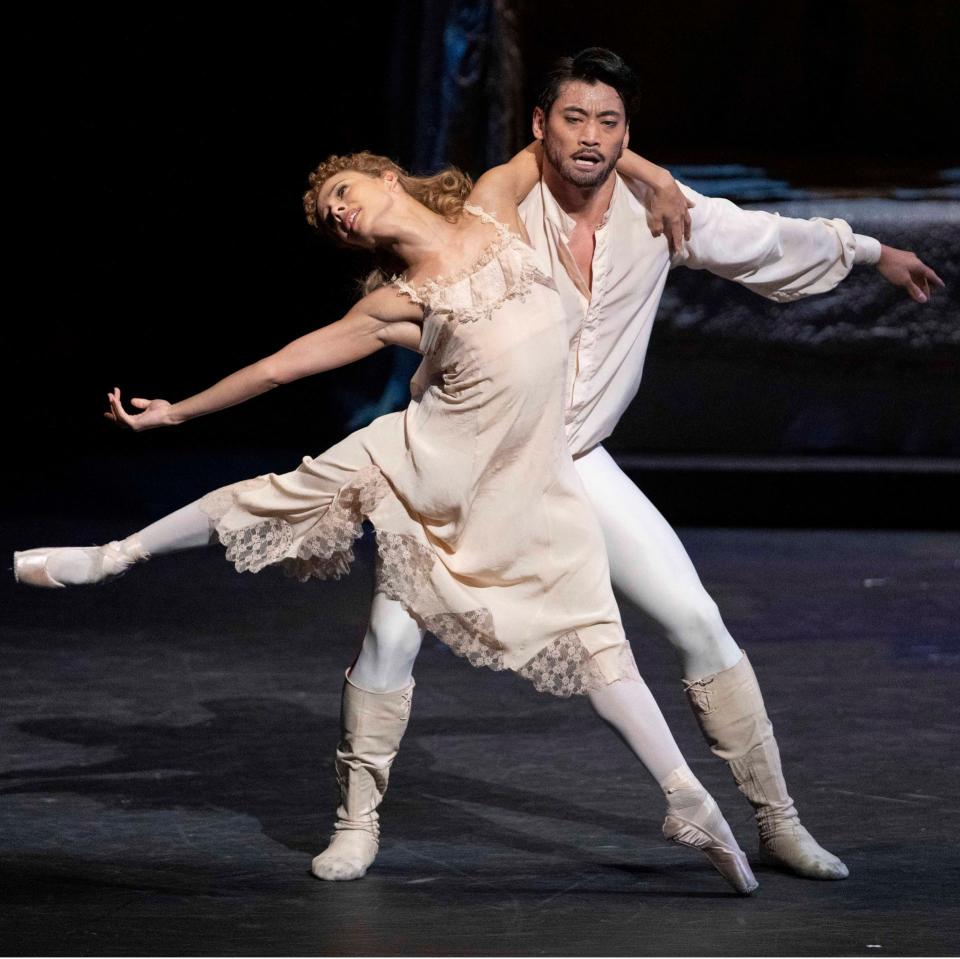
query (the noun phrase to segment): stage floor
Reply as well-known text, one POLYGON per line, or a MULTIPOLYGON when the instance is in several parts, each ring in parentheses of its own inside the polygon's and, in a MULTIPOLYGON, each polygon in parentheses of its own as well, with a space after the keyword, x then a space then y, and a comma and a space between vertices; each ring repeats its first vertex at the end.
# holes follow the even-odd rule
MULTIPOLYGON (((443 955, 926 955, 958 952, 958 677, 960 670, 960 536, 934 533, 685 530, 682 536, 734 635, 751 653, 780 742, 789 782, 807 827, 851 867, 847 882, 816 883, 757 866, 760 889, 750 900, 735 897, 701 857, 662 841, 659 791, 583 700, 550 699, 512 676, 472 669, 429 638, 419 661, 412 719, 383 808, 383 850, 369 877, 355 883, 323 883, 309 876, 309 864, 331 824, 334 804, 332 765, 342 673, 361 635, 372 574, 370 545, 361 547, 356 574, 339 583, 302 585, 270 573, 236 576, 215 550, 160 559, 106 586, 49 593, 3 584, 0 840, 2 954, 443 955)), ((683 700, 673 655, 640 615, 624 605, 625 624, 642 668, 694 769, 716 797, 749 854, 756 850, 751 811, 705 746, 683 700)), ((12 546, 33 545, 39 527, 46 542, 93 541, 104 532, 24 516, 7 526, 12 546)))

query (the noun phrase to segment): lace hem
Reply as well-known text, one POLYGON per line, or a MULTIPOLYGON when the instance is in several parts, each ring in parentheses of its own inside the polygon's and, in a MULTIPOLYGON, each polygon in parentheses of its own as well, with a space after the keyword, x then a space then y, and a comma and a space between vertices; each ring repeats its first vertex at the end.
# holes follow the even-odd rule
POLYGON ((357 472, 356 476, 339 489, 331 505, 316 524, 303 536, 295 554, 291 555, 295 534, 294 527, 282 518, 274 517, 237 529, 225 529, 220 522, 243 492, 257 488, 269 481, 264 478, 249 480, 216 490, 201 499, 198 506, 213 520, 220 543, 225 547, 227 560, 233 563, 238 572, 258 572, 270 565, 280 565, 285 574, 305 582, 311 578, 336 579, 347 573, 354 559, 353 544, 362 534, 363 520, 389 490, 389 485, 378 467, 371 466, 357 472))
MULTIPOLYGON (((376 465, 360 470, 353 479, 339 489, 329 509, 302 538, 294 553, 295 528, 283 518, 272 517, 239 529, 226 529, 220 523, 242 494, 270 481, 263 477, 215 490, 200 500, 199 507, 213 520, 220 541, 238 572, 258 572, 270 565, 280 566, 286 574, 305 582, 310 579, 338 579, 348 572, 354 558, 353 544, 363 533, 363 522, 391 488, 376 465)), ((435 635, 456 654, 475 666, 500 671, 506 669, 503 644, 497 639, 491 612, 482 607, 459 613, 447 611, 433 585, 430 574, 437 557, 410 535, 377 531, 377 587, 388 598, 398 601, 421 627, 435 635)), ((515 672, 532 683, 537 691, 563 697, 591 692, 609 682, 573 630, 558 637, 515 672)), ((621 664, 620 672, 627 676, 633 661, 631 656, 621 664)), ((626 642, 622 652, 630 653, 626 642)))
MULTIPOLYGON (((421 627, 436 636, 455 654, 467 660, 472 666, 501 671, 506 668, 502 643, 496 638, 493 620, 489 610, 482 607, 457 614, 440 610, 439 600, 431 594, 430 571, 435 560, 434 555, 411 537, 400 534, 377 533, 378 556, 377 587, 388 598, 399 602, 421 627)), ((587 693, 607 685, 608 681, 575 632, 571 631, 557 638, 516 671, 518 675, 530 681, 536 690, 561 697, 587 693)), ((628 646, 625 642, 621 651, 620 671, 625 676, 636 674, 636 669, 628 646)))

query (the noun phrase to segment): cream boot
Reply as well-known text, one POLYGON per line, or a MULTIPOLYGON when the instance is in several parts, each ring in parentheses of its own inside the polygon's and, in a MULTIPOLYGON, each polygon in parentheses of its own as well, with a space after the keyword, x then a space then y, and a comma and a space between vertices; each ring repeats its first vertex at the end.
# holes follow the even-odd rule
POLYGON ((379 819, 377 811, 387 788, 389 773, 408 723, 414 682, 402 690, 385 693, 370 692, 353 685, 348 675, 344 683, 341 713, 341 741, 336 752, 336 769, 341 799, 334 833, 326 850, 312 860, 311 871, 315 877, 326 880, 349 880, 361 878, 376 858, 379 842, 379 819))
POLYGON ((778 748, 754 672, 745 653, 737 664, 712 676, 685 684, 685 691, 701 729, 714 754, 726 761, 740 790, 754 806, 760 834, 760 854, 802 877, 829 880, 846 878, 849 873, 844 863, 819 845, 801 823, 784 781, 778 748))

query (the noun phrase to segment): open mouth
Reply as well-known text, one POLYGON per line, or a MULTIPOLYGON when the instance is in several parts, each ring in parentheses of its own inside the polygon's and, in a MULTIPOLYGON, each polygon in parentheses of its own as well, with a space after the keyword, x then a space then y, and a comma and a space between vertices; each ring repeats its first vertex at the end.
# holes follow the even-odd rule
POLYGON ((602 162, 602 155, 595 153, 580 153, 573 156, 574 165, 579 169, 590 170, 596 169, 602 162))

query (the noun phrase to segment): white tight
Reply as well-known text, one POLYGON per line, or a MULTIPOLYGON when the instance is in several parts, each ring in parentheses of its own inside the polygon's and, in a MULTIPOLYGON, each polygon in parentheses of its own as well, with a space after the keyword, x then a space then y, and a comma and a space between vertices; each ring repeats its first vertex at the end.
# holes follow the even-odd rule
MULTIPOLYGON (((739 660, 739 651, 725 630, 715 606, 704 591, 685 552, 667 523, 603 450, 598 448, 578 462, 578 469, 603 525, 614 582, 625 594, 664 626, 668 636, 680 653, 689 677, 692 661, 715 673, 739 660), (731 662, 724 661, 728 646, 732 648, 731 662)), ((589 698, 598 715, 616 731, 661 786, 676 770, 686 770, 685 762, 650 691, 642 680, 617 682, 591 693, 589 698)), ((375 594, 370 621, 358 658, 351 671, 352 682, 372 692, 389 692, 409 686, 423 632, 398 603, 375 594)), ((152 556, 205 546, 211 541, 212 523, 195 501, 147 526, 137 534, 144 549, 152 556)), ((65 576, 84 571, 68 569, 69 564, 87 564, 86 550, 66 550, 60 555, 64 569, 51 572, 65 576)))
POLYGON ((735 665, 741 657, 741 651, 725 627, 716 604, 705 590, 680 540, 664 518, 642 492, 634 485, 601 446, 574 462, 602 528, 606 542, 612 581, 616 589, 657 623, 680 658, 685 679, 689 682, 714 674, 735 665))
MULTIPOLYGON (((642 680, 616 682, 589 694, 591 704, 598 714, 639 758, 655 780, 661 784, 677 769, 686 769, 686 763, 651 692, 642 680)), ((422 642, 422 632, 399 604, 377 593, 374 600, 374 608, 360 654, 350 673, 351 681, 362 688, 380 692, 394 691, 409 685, 415 660, 422 642)))
POLYGON ((212 523, 208 516, 199 508, 198 501, 194 501, 153 523, 139 532, 140 541, 151 556, 161 555, 166 553, 206 546, 211 542, 212 532, 212 523))
POLYGON ((650 690, 642 680, 622 680, 589 693, 590 703, 599 716, 613 729, 640 760, 650 774, 661 786, 674 771, 683 770, 692 778, 684 759, 650 690))
MULTIPOLYGON (((742 654, 723 624, 716 604, 705 591, 690 560, 674 531, 641 491, 626 476, 600 446, 576 461, 577 469, 604 532, 614 586, 661 626, 680 659, 688 682, 736 665, 742 654)), ((643 682, 621 681, 589 694, 596 713, 615 730, 661 785, 673 771, 687 767, 650 691, 643 682)), ((369 626, 351 676, 359 686, 376 691, 393 691, 409 685, 423 634, 401 606, 378 593, 374 598, 369 626)))
MULTIPOLYGON (((604 532, 613 583, 621 592, 660 625, 679 656, 688 682, 733 666, 740 658, 740 650, 725 628, 716 605, 704 589, 679 539, 657 510, 600 446, 576 461, 577 469, 604 532)), ((621 681, 590 694, 591 703, 601 718, 614 728, 659 783, 685 763, 647 686, 642 682, 621 681)), ((352 681, 366 690, 387 692, 408 687, 423 633, 398 603, 376 593, 360 654, 351 672, 352 681)), ((211 523, 195 501, 141 530, 138 537, 149 554, 155 555, 207 545, 211 537, 211 523)))
MULTIPOLYGON (((601 446, 575 461, 576 467, 604 532, 613 585, 660 626, 681 660, 685 679, 692 681, 725 670, 739 662, 740 651, 724 625, 715 602, 707 594, 677 535, 643 493, 633 484, 601 446)), ((369 625, 352 674, 359 685, 373 691, 391 691, 408 686, 423 634, 398 604, 377 593, 374 598, 369 625)), ((210 542, 211 523, 195 501, 143 529, 139 534, 146 551, 154 555, 203 546, 210 542)))
POLYGON ((410 685, 414 663, 419 652, 424 634, 413 619, 408 615, 399 602, 388 599, 378 591, 374 596, 369 621, 359 655, 350 672, 351 680, 362 689, 374 692, 391 692, 406 688, 410 685))
MULTIPOLYGON (((707 594, 678 536, 643 493, 627 477, 603 448, 599 446, 574 462, 604 532, 613 585, 660 626, 679 657, 686 681, 701 679, 737 664, 742 652, 725 627, 715 601, 707 594)), ((398 604, 377 593, 374 598, 370 621, 359 656, 351 674, 359 685, 375 691, 391 691, 408 686, 423 634, 398 604)))
MULTIPOLYGON (((212 522, 199 507, 199 501, 194 501, 146 527, 128 541, 137 538, 148 556, 152 556, 205 546, 212 540, 212 522)), ((47 561, 48 572, 59 582, 66 585, 91 582, 91 577, 97 575, 97 548, 67 548, 54 551, 47 561)), ((121 547, 128 543, 124 540, 121 547)))

